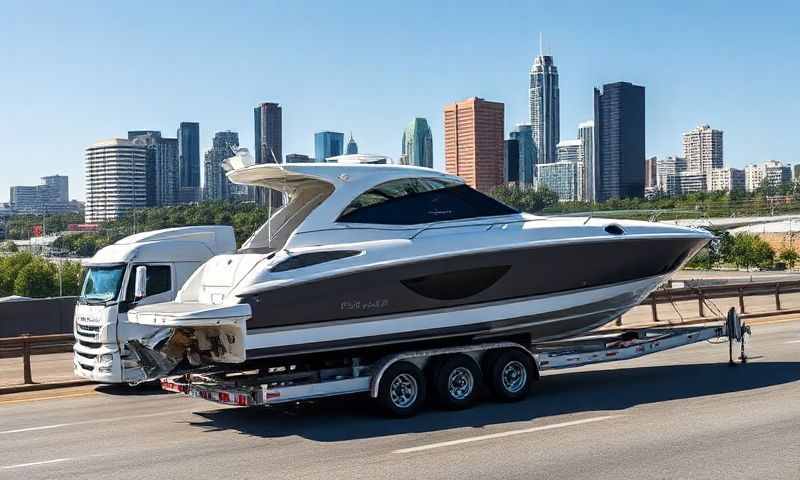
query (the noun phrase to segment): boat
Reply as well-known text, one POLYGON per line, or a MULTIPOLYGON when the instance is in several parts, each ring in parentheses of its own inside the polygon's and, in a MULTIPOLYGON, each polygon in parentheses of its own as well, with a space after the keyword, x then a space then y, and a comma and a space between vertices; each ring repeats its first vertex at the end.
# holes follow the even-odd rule
POLYGON ((154 337, 133 342, 132 348, 150 367, 147 375, 156 379, 182 363, 191 367, 373 348, 383 350, 416 341, 431 344, 525 337, 526 341, 539 342, 576 336, 610 322, 637 305, 713 238, 707 231, 649 222, 567 217, 545 217, 520 212, 466 185, 461 178, 428 168, 394 165, 331 164, 322 163, 252 164, 246 154, 230 160, 228 178, 234 183, 283 191, 285 203, 242 246, 236 254, 213 256, 190 277, 172 302, 135 307, 127 313, 130 322, 163 327, 154 337))

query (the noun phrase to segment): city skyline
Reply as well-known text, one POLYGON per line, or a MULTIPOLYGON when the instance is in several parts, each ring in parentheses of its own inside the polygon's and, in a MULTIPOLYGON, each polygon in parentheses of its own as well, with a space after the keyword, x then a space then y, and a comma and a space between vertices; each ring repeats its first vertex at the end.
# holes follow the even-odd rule
POLYGON ((4 116, 0 114, 0 131, 7 132, 4 164, 20 158, 39 164, 41 168, 12 172, 0 180, 0 201, 7 201, 8 186, 36 184, 40 175, 54 171, 72 177, 72 198, 85 199, 82 163, 85 145, 137 127, 171 133, 181 120, 200 122, 200 151, 210 149, 213 132, 228 129, 240 132, 244 147, 252 148, 253 128, 248 109, 264 99, 279 102, 285 107, 284 151, 312 153, 315 130, 357 131, 369 151, 399 158, 397 137, 410 117, 421 116, 429 119, 434 140, 434 168, 444 169, 441 106, 453 99, 477 96, 505 103, 505 125, 528 122, 528 70, 538 51, 537 35, 544 32, 546 55, 553 55, 559 68, 561 132, 572 132, 577 124, 591 117, 591 88, 619 80, 647 86, 647 156, 681 155, 681 133, 706 122, 725 132, 725 164, 738 168, 773 158, 789 164, 799 162, 792 144, 764 139, 793 138, 789 129, 798 106, 791 80, 800 72, 796 61, 784 61, 796 35, 791 19, 799 7, 788 5, 778 15, 767 9, 713 2, 688 9, 677 5, 643 5, 623 2, 588 16, 571 15, 574 6, 535 4, 509 20, 502 9, 475 4, 423 5, 429 21, 411 23, 415 34, 406 39, 379 38, 366 44, 363 36, 407 17, 402 8, 351 5, 332 16, 308 7, 279 8, 271 3, 254 8, 234 7, 225 10, 226 24, 246 23, 245 19, 274 18, 276 27, 268 32, 244 31, 208 39, 206 25, 219 25, 219 19, 198 9, 187 13, 168 5, 159 14, 176 20, 187 42, 203 47, 176 58, 172 26, 155 24, 144 27, 126 24, 113 6, 52 5, 44 11, 23 5, 10 5, 6 12, 12 20, 1 35, 0 57, 8 67, 0 86, 4 116), (738 78, 742 57, 757 57, 770 69, 744 84, 738 78), (287 28, 302 17, 315 26, 307 37, 292 36, 287 28), (144 50, 153 51, 149 69, 134 69, 128 60, 144 50), (655 18, 663 21, 666 35, 643 35, 640 26, 655 18), (479 32, 491 33, 469 48, 460 47, 456 39, 479 32), (341 73, 317 81, 312 73, 323 66, 330 69, 342 62, 341 73), (49 134, 44 143, 39 136, 41 118, 48 118, 49 134), (367 26, 368 32, 348 32, 353 20, 367 26), (205 74, 210 67, 226 73, 210 81, 205 74), (238 61, 254 55, 263 60, 255 63, 238 61), (665 71, 689 71, 691 75, 665 75, 665 71), (151 71, 170 71, 170 75, 149 76, 151 71), (97 37, 114 38, 113 42, 95 43, 97 37), (447 18, 447 29, 438 29, 438 21, 447 18), (486 28, 501 19, 503 29, 486 28), (290 49, 298 53, 289 61, 284 53, 290 49), (336 104, 324 103, 335 94, 336 104))

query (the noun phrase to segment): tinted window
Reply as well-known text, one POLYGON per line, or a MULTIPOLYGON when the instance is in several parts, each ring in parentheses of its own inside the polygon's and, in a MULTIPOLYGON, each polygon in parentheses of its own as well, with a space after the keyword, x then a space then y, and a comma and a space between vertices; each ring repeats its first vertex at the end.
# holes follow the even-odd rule
POLYGON ((270 271, 277 272, 281 272, 309 266, 358 255, 361 251, 347 250, 339 251, 316 252, 294 255, 272 267, 270 271))
POLYGON ((355 199, 344 211, 337 221, 351 223, 368 223, 398 225, 410 225, 460 219, 512 214, 517 212, 513 209, 465 185, 451 180, 439 179, 413 178, 387 182, 367 191, 355 199))
MULTIPOLYGON (((156 295, 171 290, 171 271, 169 266, 159 265, 146 265, 147 269, 146 296, 156 295)), ((135 280, 135 271, 137 266, 132 266, 131 274, 129 280, 126 291, 126 299, 130 301, 134 300, 135 280)))

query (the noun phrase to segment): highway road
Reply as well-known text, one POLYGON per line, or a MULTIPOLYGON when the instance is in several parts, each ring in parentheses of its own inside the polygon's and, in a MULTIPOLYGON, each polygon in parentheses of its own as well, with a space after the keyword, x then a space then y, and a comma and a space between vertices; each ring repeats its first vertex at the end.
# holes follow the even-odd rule
POLYGON ((727 367, 727 346, 704 343, 625 362, 547 373, 528 400, 514 404, 483 403, 460 413, 429 409, 413 419, 383 419, 366 398, 354 397, 283 409, 226 408, 201 400, 147 390, 132 393, 123 389, 86 387, 1 396, 0 405, 0 479, 102 478, 125 479, 231 478, 235 479, 390 478, 532 479, 537 478, 602 479, 800 479, 800 320, 755 326, 749 353, 755 356, 747 366, 727 367))

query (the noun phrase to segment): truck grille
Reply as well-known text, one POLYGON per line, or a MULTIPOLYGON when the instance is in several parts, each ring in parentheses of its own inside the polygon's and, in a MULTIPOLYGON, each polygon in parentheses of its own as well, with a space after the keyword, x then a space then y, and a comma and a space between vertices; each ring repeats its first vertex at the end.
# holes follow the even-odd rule
POLYGON ((100 325, 90 325, 80 320, 76 321, 76 333, 82 337, 86 337, 90 339, 96 339, 99 337, 100 329, 100 325))

